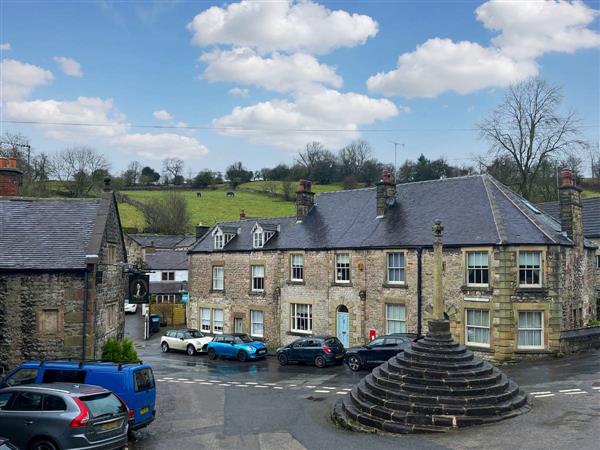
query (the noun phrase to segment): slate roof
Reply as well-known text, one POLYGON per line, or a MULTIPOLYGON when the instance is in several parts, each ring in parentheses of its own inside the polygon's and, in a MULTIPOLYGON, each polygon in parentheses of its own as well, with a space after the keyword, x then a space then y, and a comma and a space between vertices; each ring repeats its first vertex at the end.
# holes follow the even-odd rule
MULTIPOLYGON (((590 198, 582 199, 582 206, 583 220, 584 234, 586 238, 600 238, 600 197, 596 197, 594 198, 590 198)), ((560 207, 559 202, 547 202, 536 205, 542 210, 549 215, 560 221, 560 207)))
POLYGON ((105 199, 35 199, 4 197, 0 199, 0 269, 66 270, 86 268, 85 255, 97 253, 99 249, 90 248, 96 241, 94 234, 100 216, 104 214, 105 199))
MULTIPOLYGON (((314 206, 302 222, 297 222, 295 216, 272 219, 248 219, 218 224, 222 226, 241 228, 241 232, 235 237, 219 252, 252 251, 252 228, 256 222, 268 222, 279 226, 279 232, 265 244, 263 250, 383 248, 416 247, 431 247, 433 239, 431 227, 436 219, 441 219, 444 227, 443 242, 445 246, 491 245, 498 244, 549 244, 572 245, 571 241, 561 233, 560 225, 556 220, 540 211, 489 175, 479 175, 397 185, 396 205, 387 211, 384 218, 376 219, 376 189, 372 188, 324 193, 316 197, 314 206)), ((214 243, 212 235, 206 235, 189 252, 212 252, 214 243)))
POLYGON ((159 250, 149 253, 147 252, 145 256, 145 264, 148 269, 157 270, 188 270, 188 257, 187 252, 176 250, 159 250))
POLYGON ((160 249, 170 249, 191 247, 196 241, 195 235, 170 235, 148 234, 130 234, 129 237, 130 238, 143 247, 149 246, 153 243, 155 248, 160 249))

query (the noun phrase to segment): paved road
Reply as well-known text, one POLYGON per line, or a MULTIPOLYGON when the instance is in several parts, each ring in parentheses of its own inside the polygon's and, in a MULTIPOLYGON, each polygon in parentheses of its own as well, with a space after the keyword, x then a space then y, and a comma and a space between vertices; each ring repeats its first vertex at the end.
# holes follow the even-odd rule
MULTIPOLYGON (((468 429, 441 435, 378 436, 342 431, 333 425, 329 418, 332 405, 347 392, 367 372, 353 373, 343 366, 321 369, 305 366, 279 366, 274 358, 242 364, 236 361, 211 361, 203 355, 190 357, 182 353, 160 354, 158 335, 150 341, 138 343, 138 355, 153 366, 157 383, 158 418, 154 424, 138 433, 138 441, 131 446, 135 449, 211 449, 215 448, 238 449, 385 449, 389 448, 454 449, 484 448, 489 449, 519 448, 526 449, 597 449, 600 441, 600 352, 563 358, 505 366, 504 370, 530 394, 532 411, 519 418, 493 425, 468 429)), ((132 315, 128 320, 128 334, 136 335, 131 326, 140 320, 132 315)))

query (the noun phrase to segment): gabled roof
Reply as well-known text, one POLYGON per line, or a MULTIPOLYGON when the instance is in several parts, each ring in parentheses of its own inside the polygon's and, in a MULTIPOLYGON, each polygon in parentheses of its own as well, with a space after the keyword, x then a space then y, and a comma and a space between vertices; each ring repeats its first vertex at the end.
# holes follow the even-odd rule
MULTIPOLYGON (((583 220, 584 234, 586 238, 600 238, 600 197, 590 198, 582 199, 582 208, 583 220)), ((560 207, 559 202, 547 202, 536 205, 547 214, 560 221, 560 207)))
POLYGON ((113 200, 113 193, 105 193, 102 198, 86 199, 52 199, 9 197, 0 197, 0 270, 4 269, 17 270, 21 269, 40 270, 78 270, 86 268, 85 255, 99 253, 107 220, 113 200))
POLYGON ((154 252, 147 252, 145 256, 145 264, 148 269, 155 270, 188 270, 188 257, 187 252, 176 250, 158 250, 154 252))
POLYGON ((170 249, 191 247, 196 241, 195 235, 170 235, 148 234, 130 234, 129 237, 141 246, 145 247, 153 245, 158 249, 170 249))
MULTIPOLYGON (((432 226, 436 219, 440 219, 444 227, 443 242, 445 246, 491 245, 500 244, 549 244, 572 245, 571 241, 561 233, 560 225, 556 220, 540 211, 489 175, 479 175, 397 185, 396 205, 388 210, 383 218, 376 218, 376 188, 371 188, 324 193, 316 197, 315 205, 301 223, 294 217, 262 219, 279 226, 279 232, 264 246, 263 250, 324 249, 430 247, 433 241, 432 226)), ((252 241, 251 230, 257 219, 223 223, 228 226, 241 228, 241 232, 221 251, 252 251, 252 241)), ((213 252, 213 240, 204 237, 189 252, 213 252)))

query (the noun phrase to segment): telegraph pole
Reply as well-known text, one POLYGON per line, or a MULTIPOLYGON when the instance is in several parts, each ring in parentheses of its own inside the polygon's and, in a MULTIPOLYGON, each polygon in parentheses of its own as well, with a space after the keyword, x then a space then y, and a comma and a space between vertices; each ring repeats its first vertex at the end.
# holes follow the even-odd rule
POLYGON ((393 144, 394 144, 394 182, 397 182, 397 148, 399 145, 402 146, 403 149, 405 145, 402 143, 397 142, 393 141, 388 141, 393 144))

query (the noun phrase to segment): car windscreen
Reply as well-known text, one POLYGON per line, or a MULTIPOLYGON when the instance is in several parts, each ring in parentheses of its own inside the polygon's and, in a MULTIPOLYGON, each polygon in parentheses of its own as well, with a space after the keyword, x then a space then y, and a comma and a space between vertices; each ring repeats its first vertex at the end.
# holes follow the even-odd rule
POLYGON ((249 343, 253 342, 253 340, 250 336, 246 335, 239 335, 241 336, 236 336, 235 342, 238 343, 249 343))
POLYGON ((108 414, 113 415, 122 413, 126 411, 124 406, 118 398, 113 394, 109 392, 105 393, 82 397, 80 399, 88 409, 92 419, 108 414))
POLYGON ((184 338, 186 339, 190 339, 201 338, 205 336, 201 333, 202 332, 197 331, 189 331, 185 333, 184 334, 184 338))
POLYGON ((4 381, 7 386, 17 386, 27 384, 35 383, 36 378, 38 373, 38 369, 29 368, 25 368, 19 370, 13 374, 4 381))
POLYGON ((73 370, 45 369, 42 380, 43 383, 64 382, 72 383, 77 384, 81 384, 85 383, 86 375, 86 371, 78 370, 73 370))
POLYGON ((155 385, 152 370, 149 368, 145 368, 134 371, 133 375, 134 377, 134 387, 136 392, 145 391, 154 388, 155 385))
POLYGON ((341 342, 335 337, 333 337, 325 340, 325 344, 328 346, 342 346, 341 342))

